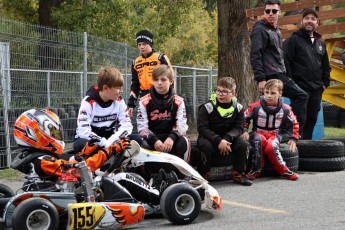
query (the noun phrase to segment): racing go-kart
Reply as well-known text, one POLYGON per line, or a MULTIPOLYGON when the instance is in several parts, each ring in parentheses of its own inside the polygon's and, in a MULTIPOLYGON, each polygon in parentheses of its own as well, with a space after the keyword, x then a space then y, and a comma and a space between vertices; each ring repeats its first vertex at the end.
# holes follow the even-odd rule
MULTIPOLYGON (((96 171, 97 177, 93 179, 84 161, 80 159, 79 164, 67 164, 62 167, 62 176, 56 181, 46 181, 41 178, 34 178, 26 177, 22 189, 24 193, 13 196, 13 192, 4 185, 0 185, 0 192, 4 197, 0 199, 0 223, 7 229, 55 229, 59 226, 68 226, 68 229, 96 229, 113 228, 138 222, 142 220, 145 214, 162 212, 163 216, 175 224, 189 224, 198 216, 202 206, 206 208, 218 210, 222 209, 222 201, 218 193, 196 170, 183 160, 173 155, 144 149, 136 141, 131 141, 131 148, 124 151, 114 156, 110 165, 104 172, 96 171), (138 167, 148 162, 167 163, 172 165, 186 177, 165 189, 160 199, 160 205, 146 204, 136 200, 124 187, 112 179, 112 175, 138 167), (71 168, 78 168, 80 177, 76 178, 76 173, 72 173, 71 168), (41 226, 50 226, 46 228, 41 226)), ((21 169, 29 164, 31 160, 43 153, 28 153, 24 151, 16 157, 11 166, 15 169, 21 169)))
POLYGON ((145 210, 150 213, 155 212, 162 212, 163 216, 171 222, 175 224, 189 224, 198 216, 202 206, 209 209, 222 210, 222 201, 217 191, 190 165, 180 158, 174 155, 162 152, 154 151, 143 148, 135 141, 131 141, 131 149, 126 151, 134 152, 126 155, 131 157, 124 157, 124 155, 117 155, 112 165, 106 172, 96 171, 97 176, 94 181, 99 181, 105 178, 114 176, 113 169, 118 173, 125 172, 131 169, 140 167, 146 163, 168 164, 173 166, 178 170, 180 174, 184 175, 184 179, 179 179, 179 182, 168 187, 163 193, 160 200, 160 205, 145 205, 145 210))
MULTIPOLYGON (((68 229, 113 229, 118 227, 136 223, 143 220, 145 211, 143 205, 137 202, 97 202, 97 194, 93 185, 93 179, 85 162, 81 157, 78 164, 64 164, 62 167, 62 176, 55 182, 54 187, 49 181, 49 189, 46 184, 43 190, 51 190, 49 191, 29 191, 39 188, 39 185, 34 183, 35 187, 30 186, 25 182, 23 189, 25 192, 15 195, 11 189, 5 185, 0 184, 0 229, 39 230, 54 230, 59 228, 68 229), (70 169, 77 169, 73 171, 70 169)), ((27 155, 22 158, 17 158, 13 167, 19 166, 29 158, 32 159, 32 155, 27 155)))

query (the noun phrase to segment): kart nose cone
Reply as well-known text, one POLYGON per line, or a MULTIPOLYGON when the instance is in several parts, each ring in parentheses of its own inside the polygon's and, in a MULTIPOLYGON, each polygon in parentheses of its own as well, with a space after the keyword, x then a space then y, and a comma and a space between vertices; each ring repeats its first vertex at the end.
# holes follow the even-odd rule
POLYGON ((216 210, 221 210, 222 208, 222 199, 219 197, 213 197, 213 203, 212 207, 216 210))

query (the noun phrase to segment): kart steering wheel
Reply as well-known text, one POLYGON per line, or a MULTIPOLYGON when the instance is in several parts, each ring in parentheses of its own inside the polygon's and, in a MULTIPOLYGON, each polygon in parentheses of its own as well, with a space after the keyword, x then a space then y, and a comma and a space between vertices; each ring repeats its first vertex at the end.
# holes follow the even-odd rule
POLYGON ((114 159, 113 161, 105 172, 105 173, 109 174, 115 170, 116 168, 120 167, 125 157, 125 151, 127 150, 123 150, 123 151, 115 155, 114 159))
MULTIPOLYGON (((114 159, 110 165, 105 171, 104 173, 107 175, 114 171, 116 168, 120 167, 125 157, 125 153, 126 149, 118 153, 114 156, 114 159)), ((128 133, 129 132, 125 131, 118 137, 121 138, 125 138, 128 133)))

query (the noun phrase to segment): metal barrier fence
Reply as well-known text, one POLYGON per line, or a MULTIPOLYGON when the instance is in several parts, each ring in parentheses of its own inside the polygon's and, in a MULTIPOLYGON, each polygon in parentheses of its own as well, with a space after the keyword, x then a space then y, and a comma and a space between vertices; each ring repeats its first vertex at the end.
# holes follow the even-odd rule
MULTIPOLYGON (((125 80, 123 96, 126 101, 129 95, 131 76, 130 69, 131 63, 139 54, 137 48, 132 47, 83 33, 83 34, 43 27, 8 20, 0 18, 0 75, 1 79, 0 90, 0 168, 8 168, 14 156, 10 151, 17 147, 13 137, 13 125, 17 117, 27 109, 36 108, 50 108, 59 115, 63 124, 65 141, 70 144, 73 140, 75 127, 80 102, 88 88, 95 83, 98 70, 103 66, 108 65, 116 66, 124 75, 125 80)), ((195 120, 198 106, 208 100, 218 72, 210 68, 194 68, 179 66, 173 66, 176 78, 176 93, 185 98, 187 113, 190 123, 195 120)))

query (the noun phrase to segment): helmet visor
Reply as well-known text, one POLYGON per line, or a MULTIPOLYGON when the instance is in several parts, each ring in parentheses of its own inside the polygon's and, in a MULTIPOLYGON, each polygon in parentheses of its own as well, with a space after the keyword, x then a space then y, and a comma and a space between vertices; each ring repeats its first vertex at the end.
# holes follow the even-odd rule
POLYGON ((56 129, 56 127, 51 125, 49 128, 51 136, 52 137, 55 139, 62 141, 63 140, 63 136, 61 130, 62 129, 56 129))

